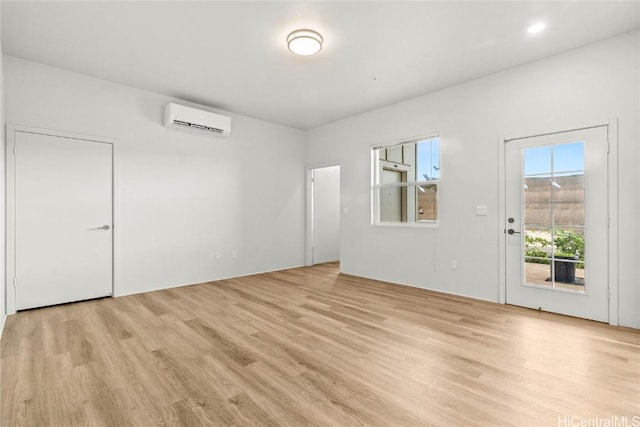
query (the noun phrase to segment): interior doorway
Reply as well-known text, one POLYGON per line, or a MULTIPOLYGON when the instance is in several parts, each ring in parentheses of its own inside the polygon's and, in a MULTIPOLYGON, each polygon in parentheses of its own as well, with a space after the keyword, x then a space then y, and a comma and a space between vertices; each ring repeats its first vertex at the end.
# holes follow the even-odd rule
POLYGON ((340 165, 335 165, 311 169, 308 174, 309 182, 308 205, 309 209, 308 224, 307 264, 312 265, 340 260, 340 222, 341 218, 340 203, 340 165))

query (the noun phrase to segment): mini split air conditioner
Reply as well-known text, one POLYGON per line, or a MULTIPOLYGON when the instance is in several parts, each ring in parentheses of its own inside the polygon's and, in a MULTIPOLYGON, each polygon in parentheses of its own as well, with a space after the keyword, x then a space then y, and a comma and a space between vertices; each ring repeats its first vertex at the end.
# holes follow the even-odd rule
POLYGON ((170 103, 165 106, 164 117, 165 127, 178 130, 203 134, 223 136, 230 135, 231 121, 230 117, 177 104, 170 103))

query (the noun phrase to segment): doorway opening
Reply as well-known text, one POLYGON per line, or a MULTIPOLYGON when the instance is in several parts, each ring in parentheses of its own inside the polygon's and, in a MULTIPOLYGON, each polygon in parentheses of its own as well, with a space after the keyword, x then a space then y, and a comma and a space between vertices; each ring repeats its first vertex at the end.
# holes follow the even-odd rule
POLYGON ((331 262, 340 262, 340 228, 341 216, 340 193, 340 165, 308 169, 308 182, 307 251, 307 265, 312 265, 331 262))

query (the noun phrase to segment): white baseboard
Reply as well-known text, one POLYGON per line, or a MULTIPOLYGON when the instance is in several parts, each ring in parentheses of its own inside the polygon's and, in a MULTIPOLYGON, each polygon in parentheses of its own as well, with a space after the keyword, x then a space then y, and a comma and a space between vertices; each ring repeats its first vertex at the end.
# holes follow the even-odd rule
POLYGON ((434 292, 455 296, 472 299, 485 302, 500 304, 500 302, 496 299, 489 299, 471 295, 445 290, 435 288, 431 288, 426 286, 422 286, 411 283, 407 283, 391 281, 375 277, 356 274, 344 272, 340 272, 346 275, 362 278, 395 285, 410 287, 424 290, 434 292))
POLYGON ((234 276, 226 276, 204 281, 205 282, 193 283, 177 284, 146 290, 142 290, 130 292, 115 292, 113 296, 115 297, 119 297, 138 294, 157 291, 201 284, 244 277, 275 272, 280 271, 288 270, 297 268, 306 267, 303 265, 296 265, 294 266, 286 267, 269 270, 260 271, 247 273, 234 276))

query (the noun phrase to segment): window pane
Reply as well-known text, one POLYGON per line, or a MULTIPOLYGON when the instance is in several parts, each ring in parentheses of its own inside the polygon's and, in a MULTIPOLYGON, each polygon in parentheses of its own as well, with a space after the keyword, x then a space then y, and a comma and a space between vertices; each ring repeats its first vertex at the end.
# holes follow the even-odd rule
POLYGON ((548 230, 552 230, 552 221, 551 204, 547 203, 525 203, 524 217, 525 230, 541 230, 539 229, 548 230))
POLYGON ((525 203, 545 203, 550 204, 552 200, 551 194, 552 192, 552 182, 551 178, 545 177, 546 178, 536 177, 530 177, 524 179, 524 197, 525 203))
POLYGON ((416 181, 427 181, 439 179, 440 175, 439 141, 436 139, 431 139, 427 140, 416 142, 417 160, 417 174, 416 181))
POLYGON ((372 157, 377 160, 375 167, 377 181, 373 184, 377 187, 374 192, 379 211, 374 214, 378 221, 385 222, 410 223, 431 222, 438 219, 438 181, 440 177, 440 164, 439 139, 431 138, 387 147, 373 149, 378 154, 372 157))
POLYGON ((584 175, 584 142, 572 142, 574 143, 559 144, 554 146, 553 156, 554 158, 554 175, 572 175, 579 174, 584 175))
POLYGON ((576 174, 563 176, 558 176, 554 177, 552 185, 553 185, 554 201, 557 203, 582 203, 584 200, 584 175, 582 171, 580 174, 576 174))
POLYGON ((386 160, 387 160, 391 162, 403 163, 403 151, 401 146, 396 146, 398 147, 394 147, 386 149, 386 160))
POLYGON ((551 173, 551 147, 549 146, 529 148, 524 150, 524 177, 543 176, 549 176, 551 173))
POLYGON ((437 184, 426 184, 417 186, 417 221, 433 221, 438 219, 438 203, 437 192, 438 188, 437 184))
POLYGON ((584 203, 559 203, 554 205, 554 223, 555 227, 560 227, 564 228, 569 227, 577 227, 582 228, 584 225, 584 203))
POLYGON ((381 171, 381 183, 384 184, 394 183, 398 183, 406 181, 405 174, 403 171, 387 169, 386 168, 381 171))
POLYGON ((551 273, 551 261, 537 257, 525 257, 525 262, 524 266, 525 270, 525 283, 532 285, 545 286, 551 287, 553 284, 550 279, 551 273))
POLYGON ((380 210, 380 221, 387 222, 403 222, 403 214, 406 214, 406 209, 403 203, 403 193, 406 193, 406 187, 386 187, 379 190, 380 210))
POLYGON ((380 204, 380 222, 395 222, 410 223, 434 221, 438 219, 438 198, 437 200, 438 186, 434 183, 426 183, 421 185, 395 186, 381 188, 378 192, 380 204))

